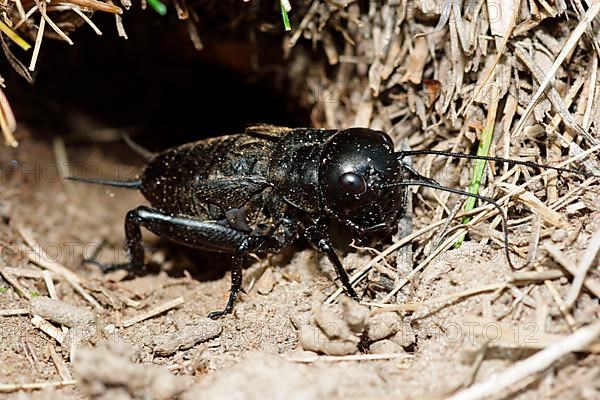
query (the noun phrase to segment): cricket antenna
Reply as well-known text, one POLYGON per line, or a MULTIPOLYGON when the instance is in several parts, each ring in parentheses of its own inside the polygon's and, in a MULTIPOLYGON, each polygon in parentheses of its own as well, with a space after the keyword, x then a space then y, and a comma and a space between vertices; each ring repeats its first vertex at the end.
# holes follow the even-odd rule
POLYGON ((134 189, 138 189, 141 185, 141 180, 122 181, 116 180, 110 180, 92 179, 80 177, 75 177, 72 176, 64 178, 68 180, 86 183, 93 184, 108 186, 127 188, 134 189))
POLYGON ((470 197, 481 200, 492 205, 497 209, 502 220, 503 231, 504 235, 504 244, 505 256, 509 265, 512 269, 516 269, 510 258, 509 245, 508 231, 507 216, 499 204, 491 198, 477 194, 458 189, 446 187, 429 178, 424 178, 426 179, 404 181, 383 185, 384 187, 405 186, 416 186, 427 187, 467 197, 470 197))
POLYGON ((436 150, 408 150, 404 151, 400 151, 395 153, 399 161, 406 157, 416 155, 434 155, 457 158, 492 161, 504 163, 511 165, 522 165, 530 167, 553 170, 559 172, 578 174, 585 177, 600 177, 600 176, 595 174, 573 169, 552 166, 544 164, 540 164, 530 161, 525 161, 502 158, 502 157, 475 155, 436 150))

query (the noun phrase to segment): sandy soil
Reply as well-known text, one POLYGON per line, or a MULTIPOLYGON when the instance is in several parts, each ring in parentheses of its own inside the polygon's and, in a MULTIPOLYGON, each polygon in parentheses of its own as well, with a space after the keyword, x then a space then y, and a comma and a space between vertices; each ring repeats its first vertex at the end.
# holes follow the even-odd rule
MULTIPOLYGON (((208 312, 223 307, 229 286, 226 257, 201 256, 145 235, 153 266, 136 278, 125 281, 119 272, 104 275, 91 265, 81 266, 82 255, 102 240, 106 240, 100 259, 124 259, 122 223, 127 210, 145 202, 137 192, 64 182, 56 177, 55 158, 50 144, 24 139, 18 149, 0 148, 0 158, 3 162, 0 243, 3 253, 2 268, 15 276, 16 271, 42 271, 26 259, 30 251, 20 232, 29 232, 53 260, 66 266, 80 278, 83 289, 99 302, 100 309, 90 304, 61 276, 54 277, 57 299, 77 308, 61 322, 53 310, 43 311, 54 326, 68 326, 70 332, 84 332, 61 344, 33 326, 30 315, 0 316, 0 383, 58 382, 72 376, 76 385, 0 395, 8 399, 37 398, 204 398, 439 398, 477 381, 484 381, 534 351, 521 345, 526 338, 535 341, 546 333, 569 334, 569 329, 544 284, 512 285, 506 290, 489 290, 448 301, 435 302, 410 311, 367 316, 366 310, 345 301, 324 308, 323 300, 337 289, 332 267, 311 250, 295 247, 283 255, 251 264, 246 271, 246 293, 240 295, 234 314, 215 322, 204 319, 208 312), (493 343, 486 347, 476 329, 485 328, 492 339, 501 325, 513 326, 514 343, 493 343), (127 327, 121 327, 129 319, 179 297, 184 298, 181 305, 127 327), (160 350, 159 341, 182 343, 182 349, 160 350), (364 360, 342 361, 335 356, 353 353, 364 360), (329 358, 302 350, 310 347, 334 356, 329 358), (377 353, 389 359, 367 359, 377 353), (187 337, 162 336, 177 332, 187 337), (8 163, 15 158, 22 163, 18 166, 8 163), (473 331, 463 324, 470 320, 473 331)), ((508 282, 510 272, 497 248, 468 241, 462 248, 441 254, 409 288, 409 302, 414 303, 508 282)), ((598 356, 583 353, 566 357, 554 368, 528 380, 512 394, 522 399, 549 396, 591 398, 597 393, 598 356)), ((133 172, 142 164, 125 149, 67 146, 68 156, 75 172, 98 166, 106 177, 120 164, 122 174, 133 172)), ((570 227, 563 232, 544 230, 544 236, 575 259, 585 247, 590 235, 600 228, 597 211, 585 210, 570 216, 570 227), (568 243, 578 226, 581 231, 568 243)), ((0 278, 0 310, 30 309, 38 297, 50 295, 42 278, 16 278, 33 299, 29 301, 18 295, 13 286, 0 278)), ((598 319, 598 301, 584 292, 574 310, 577 327, 598 319)), ((343 261, 351 273, 364 265, 373 257, 365 251, 347 255, 343 261)), ((570 286, 566 277, 552 282, 562 299, 570 286)), ((544 269, 554 265, 548 258, 543 258, 544 269)), ((364 302, 377 302, 367 294, 364 302)), ((57 310, 66 305, 56 302, 57 310)))

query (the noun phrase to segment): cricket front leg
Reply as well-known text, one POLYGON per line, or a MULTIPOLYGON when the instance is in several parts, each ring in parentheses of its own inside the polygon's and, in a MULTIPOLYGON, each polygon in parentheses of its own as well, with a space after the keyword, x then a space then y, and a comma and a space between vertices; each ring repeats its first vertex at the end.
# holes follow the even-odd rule
POLYGON ((327 233, 327 225, 317 222, 304 229, 304 235, 311 245, 318 250, 326 254, 331 263, 332 263, 346 293, 354 300, 359 301, 359 297, 350 282, 350 279, 334 249, 330 241, 329 236, 327 233))

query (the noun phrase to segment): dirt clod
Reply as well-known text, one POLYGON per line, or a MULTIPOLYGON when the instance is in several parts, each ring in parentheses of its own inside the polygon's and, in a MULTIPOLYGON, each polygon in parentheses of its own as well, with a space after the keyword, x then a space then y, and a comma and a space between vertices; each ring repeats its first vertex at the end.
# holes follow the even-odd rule
POLYGON ((84 308, 78 307, 64 301, 54 300, 44 296, 41 296, 31 299, 31 308, 32 314, 38 315, 43 318, 70 328, 77 326, 94 324, 95 319, 93 314, 84 308))
POLYGON ((391 312, 386 312, 372 316, 369 320, 367 332, 369 341, 378 341, 389 337, 397 333, 401 329, 402 323, 401 319, 397 313, 391 312))
POLYGON ((273 289, 276 283, 275 275, 272 268, 267 268, 259 280, 256 284, 256 290, 262 295, 266 295, 270 293, 273 289))
POLYGON ((279 356, 255 353, 231 368, 214 373, 201 383, 190 388, 183 396, 183 400, 193 400, 200 399, 209 400, 226 398, 231 399, 261 400, 266 399, 314 399, 331 397, 335 394, 337 383, 328 376, 306 365, 297 364, 286 361, 279 356))
POLYGON ((415 331, 409 323, 403 322, 401 325, 399 330, 389 339, 403 347, 408 347, 416 343, 416 335, 415 331))
POLYGON ((366 307, 362 306, 348 297, 343 297, 341 302, 343 309, 343 317, 349 327, 354 333, 361 334, 365 329, 367 324, 369 311, 366 307))
POLYGON ((357 353, 360 340, 359 336, 362 331, 355 331, 357 328, 364 327, 364 314, 358 305, 356 307, 350 306, 346 306, 343 313, 337 312, 340 311, 332 306, 324 306, 317 308, 308 324, 302 325, 300 329, 299 338, 300 346, 305 350, 331 355, 339 356, 357 353), (353 323, 351 324, 345 319, 348 315, 353 323), (340 313, 345 317, 340 317, 340 313))
POLYGON ((81 348, 74 363, 74 369, 77 380, 80 382, 79 387, 84 394, 94 399, 111 399, 115 398, 124 399, 168 399, 182 392, 188 386, 186 377, 175 376, 166 369, 155 365, 143 365, 135 362, 137 357, 133 347, 123 342, 107 342, 96 348, 81 348))
POLYGON ((358 339, 350 341, 346 340, 339 340, 331 339, 319 328, 313 325, 305 325, 300 329, 299 338, 300 347, 305 350, 328 355, 339 356, 353 354, 357 352, 358 348, 358 339))
POLYGON ((372 344, 369 349, 371 354, 380 354, 401 353, 405 353, 403 347, 391 340, 384 339, 379 341, 372 344))
POLYGON ((218 321, 214 321, 209 319, 205 319, 199 323, 189 325, 178 331, 161 335, 154 338, 153 344, 155 354, 163 356, 172 354, 179 350, 183 350, 188 349, 199 343, 206 341, 219 336, 222 331, 222 326, 218 321))
POLYGON ((36 297, 31 300, 31 310, 32 314, 37 315, 43 318, 64 326, 70 328, 65 336, 62 344, 67 352, 74 352, 79 345, 88 341, 93 338, 97 331, 97 326, 94 314, 84 308, 62 301, 51 299, 44 296, 36 297))
POLYGON ((359 341, 350 328, 347 322, 336 314, 332 307, 325 306, 318 309, 314 316, 314 321, 323 333, 330 339, 338 339, 344 341, 358 342, 359 341))

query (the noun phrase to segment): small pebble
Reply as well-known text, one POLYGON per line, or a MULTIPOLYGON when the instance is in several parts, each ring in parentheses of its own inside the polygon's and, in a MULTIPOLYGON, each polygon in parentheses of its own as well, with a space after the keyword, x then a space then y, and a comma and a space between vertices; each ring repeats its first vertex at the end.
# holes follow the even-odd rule
POLYGON ((258 292, 262 295, 267 295, 272 291, 274 287, 276 282, 275 275, 272 268, 267 268, 259 280, 256 284, 256 288, 258 292))
POLYGON ((380 354, 401 353, 406 353, 403 347, 391 340, 384 339, 371 344, 369 349, 371 354, 380 354))
POLYGON ((319 335, 322 334, 318 328, 310 325, 302 325, 299 331, 299 343, 303 350, 307 351, 316 352, 316 353, 320 352, 320 344, 319 335))
POLYGON ((385 313, 377 314, 369 319, 368 334, 369 341, 377 341, 389 337, 395 334, 400 330, 402 322, 398 314, 394 312, 383 312, 385 313))
POLYGON ((334 312, 332 308, 328 306, 321 307, 315 314, 314 317, 316 323, 329 339, 340 339, 346 341, 359 342, 359 340, 353 333, 348 326, 348 324, 334 312))
POLYGON ((354 341, 340 340, 329 339, 322 331, 319 327, 309 325, 305 325, 300 329, 299 338, 299 343, 303 350, 318 353, 337 356, 355 354, 358 350, 358 340, 354 341))
POLYGON ((410 323, 404 322, 400 325, 400 329, 389 339, 403 347, 408 347, 416 342, 416 334, 410 323))
POLYGON ((334 341, 332 342, 328 342, 322 343, 321 348, 320 346, 320 351, 326 355, 339 356, 349 355, 357 353, 358 349, 358 345, 359 344, 345 341, 343 342, 334 341))
POLYGON ((113 324, 108 324, 103 328, 103 332, 106 338, 108 338, 114 335, 117 331, 117 327, 113 324))
POLYGON ((287 358, 298 362, 310 362, 317 361, 319 357, 319 356, 316 352, 303 350, 301 349, 297 349, 286 354, 287 358))
POLYGON ((568 236, 567 230, 563 229, 556 229, 552 234, 551 236, 551 240, 556 243, 560 243, 566 240, 568 236))
POLYGON ((154 348, 154 352, 159 355, 164 356, 172 354, 179 350, 186 350, 201 342, 207 341, 220 335, 222 330, 222 325, 216 321, 207 319, 198 324, 186 326, 182 330, 161 335, 154 338, 153 342, 154 348))
POLYGON ((368 320, 369 312, 368 308, 361 305, 355 301, 347 297, 343 297, 341 301, 343 309, 343 318, 346 322, 352 331, 357 334, 361 334, 366 327, 368 320))

